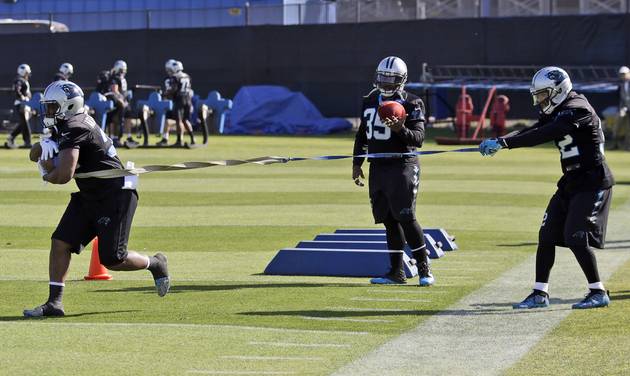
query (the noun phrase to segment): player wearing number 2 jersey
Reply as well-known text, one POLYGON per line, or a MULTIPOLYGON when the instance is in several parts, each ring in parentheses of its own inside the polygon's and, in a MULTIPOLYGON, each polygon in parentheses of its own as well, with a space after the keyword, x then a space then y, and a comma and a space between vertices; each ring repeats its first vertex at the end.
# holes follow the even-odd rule
POLYGON ((537 72, 533 77, 531 91, 535 105, 540 105, 541 113, 538 122, 529 128, 503 138, 486 140, 479 146, 482 155, 492 155, 504 148, 510 149, 533 146, 553 141, 559 150, 563 175, 557 184, 558 188, 549 203, 540 229, 536 265, 536 280, 533 293, 513 308, 529 308, 544 307, 548 305, 548 279, 555 257, 555 246, 567 247, 572 250, 588 281, 589 292, 584 300, 573 305, 573 308, 593 308, 609 305, 609 297, 600 279, 595 256, 591 247, 604 248, 607 221, 614 179, 605 159, 603 148, 604 140, 600 119, 585 97, 573 91, 569 76, 563 69, 555 67, 546 67, 537 72))
MULTIPOLYGON (((429 268, 423 232, 415 217, 415 203, 419 186, 420 172, 418 160, 414 155, 401 158, 370 158, 369 192, 375 223, 383 223, 385 227, 388 247, 391 257, 391 270, 385 277, 371 279, 373 284, 398 284, 407 283, 403 267, 403 251, 406 240, 412 251, 419 273, 421 286, 433 285, 434 279, 429 268)), ((402 59, 395 57, 387 57, 381 61, 377 69, 374 85, 376 89, 364 97, 359 130, 356 135, 354 146, 354 156, 366 153, 405 153, 415 151, 417 147, 421 147, 424 140, 424 106, 420 98, 403 90, 407 75, 407 67, 402 59), (406 118, 393 121, 380 119, 377 110, 382 101, 396 101, 403 105, 407 114, 406 118)), ((355 157, 353 161, 353 178, 358 185, 362 185, 359 179, 363 174, 361 167, 365 158, 355 157)))

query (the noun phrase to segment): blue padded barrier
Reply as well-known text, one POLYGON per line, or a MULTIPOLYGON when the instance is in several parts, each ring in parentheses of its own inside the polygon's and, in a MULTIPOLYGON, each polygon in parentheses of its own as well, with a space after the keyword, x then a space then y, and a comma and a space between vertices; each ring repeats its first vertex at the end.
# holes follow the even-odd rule
POLYGON ((173 106, 173 102, 170 100, 163 100, 160 94, 156 92, 152 92, 149 96, 147 100, 139 100, 137 103, 138 109, 142 109, 143 106, 147 106, 152 112, 159 125, 159 132, 160 134, 164 133, 164 128, 166 120, 166 112, 172 110, 173 106))
POLYGON ((112 100, 108 100, 105 96, 100 93, 96 92, 92 92, 85 104, 94 112, 94 118, 103 130, 105 129, 106 125, 106 121, 107 113, 114 109, 114 104, 112 100))
MULTIPOLYGON (((447 233, 447 231, 441 228, 424 228, 423 231, 426 235, 430 235, 441 247, 445 251, 451 251, 459 249, 455 241, 455 237, 447 233)), ((372 228, 370 229, 339 229, 334 232, 337 234, 380 234, 385 235, 385 229, 376 229, 372 228)))
MULTIPOLYGON (((272 275, 290 275, 323 276, 366 277, 375 277, 384 275, 389 271, 391 266, 389 252, 385 250, 369 250, 300 248, 288 248, 280 250, 266 268, 263 274, 272 275)), ((408 256, 404 254, 404 266, 407 277, 411 278, 417 275, 417 268, 411 264, 408 256)))

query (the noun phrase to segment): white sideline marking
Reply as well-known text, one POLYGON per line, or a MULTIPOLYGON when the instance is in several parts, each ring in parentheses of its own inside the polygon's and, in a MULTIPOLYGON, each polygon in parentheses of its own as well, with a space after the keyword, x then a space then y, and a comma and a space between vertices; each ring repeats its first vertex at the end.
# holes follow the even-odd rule
MULTIPOLYGON (((587 290, 585 279, 570 250, 558 247, 550 283, 551 309, 513 310, 510 303, 519 302, 529 293, 534 275, 535 255, 502 274, 498 278, 439 313, 429 318, 416 328, 390 341, 359 359, 339 369, 334 375, 399 375, 408 372, 408 360, 412 359, 434 375, 498 375, 503 373, 525 355, 549 332, 572 312, 570 304, 581 299, 587 290), (554 303, 554 298, 560 298, 564 301, 554 303)), ((616 269, 630 259, 630 246, 627 250, 596 251, 601 278, 605 282, 616 269)), ((627 239, 629 231, 625 227, 630 221, 630 202, 610 215, 608 230, 609 239, 627 239)), ((615 304, 613 295, 611 304, 615 304)))
POLYGON ((348 348, 352 346, 348 344, 340 344, 318 343, 300 343, 278 342, 257 342, 251 341, 248 345, 264 346, 287 347, 295 347, 318 348, 348 348))
POLYGON ((320 361, 325 358, 319 357, 304 357, 282 356, 246 356, 234 355, 232 356, 221 356, 220 358, 224 359, 247 360, 256 360, 271 361, 280 360, 301 361, 320 361))
POLYGON ((185 373, 201 374, 216 375, 295 375, 295 372, 279 371, 226 371, 204 370, 189 370, 185 373))
POLYGON ((420 302, 424 303, 431 302, 431 300, 429 299, 413 299, 391 298, 374 298, 358 297, 354 297, 349 300, 356 301, 362 301, 383 302, 413 302, 415 303, 420 302))
POLYGON ((19 320, 14 321, 0 321, 0 325, 39 325, 43 326, 92 327, 100 326, 111 327, 161 327, 182 328, 180 329, 191 328, 193 329, 202 328, 252 330, 259 331, 269 331, 289 333, 329 334, 358 335, 370 335, 371 333, 363 331, 359 331, 355 332, 351 331, 317 330, 261 327, 230 325, 204 324, 185 324, 163 323, 106 323, 68 322, 54 322, 51 320, 44 321, 32 320, 19 320))
POLYGON ((348 318, 326 317, 301 316, 302 319, 320 321, 338 321, 349 322, 372 323, 390 323, 394 320, 376 319, 360 319, 348 318))
MULTIPOLYGON (((413 290, 404 289, 397 289, 387 288, 385 285, 383 289, 371 289, 365 290, 369 293, 376 293, 399 294, 422 294, 426 295, 428 294, 443 293, 447 293, 447 291, 438 290, 430 291, 423 289, 421 291, 419 287, 413 290)), ((447 277, 450 279, 451 277, 447 277)))

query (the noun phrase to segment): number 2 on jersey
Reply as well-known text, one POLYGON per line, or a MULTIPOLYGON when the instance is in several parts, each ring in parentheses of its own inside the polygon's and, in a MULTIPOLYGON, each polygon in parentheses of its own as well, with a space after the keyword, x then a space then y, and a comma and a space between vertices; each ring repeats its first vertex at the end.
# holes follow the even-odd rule
POLYGON ((378 116, 375 108, 369 108, 365 110, 363 115, 366 121, 367 133, 367 139, 386 140, 390 139, 391 135, 391 129, 382 123, 379 116, 378 116))
POLYGON ((580 154, 577 146, 573 145, 573 139, 570 135, 566 135, 562 141, 558 142, 558 147, 560 151, 561 155, 561 159, 565 159, 577 156, 580 154))

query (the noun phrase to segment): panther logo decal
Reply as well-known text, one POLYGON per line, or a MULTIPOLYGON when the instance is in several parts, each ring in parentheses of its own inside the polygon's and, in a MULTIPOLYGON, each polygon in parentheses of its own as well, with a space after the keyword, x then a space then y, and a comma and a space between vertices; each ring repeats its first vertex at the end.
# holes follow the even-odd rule
POLYGON ((567 78, 565 74, 562 71, 558 70, 549 71, 546 75, 547 78, 553 81, 557 85, 558 85, 567 78))
POLYGON ((82 95, 81 90, 75 85, 65 84, 61 86, 62 91, 63 90, 67 97, 67 99, 71 99, 82 95))

